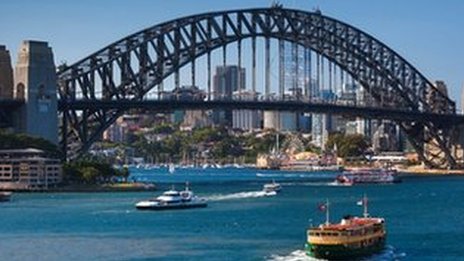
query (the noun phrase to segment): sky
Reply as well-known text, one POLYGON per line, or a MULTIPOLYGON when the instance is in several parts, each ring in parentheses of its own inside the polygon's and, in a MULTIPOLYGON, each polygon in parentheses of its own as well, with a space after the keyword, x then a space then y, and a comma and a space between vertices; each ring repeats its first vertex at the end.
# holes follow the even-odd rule
MULTIPOLYGON (((17 50, 22 40, 38 40, 47 41, 53 49, 56 63, 66 62, 71 64, 128 35, 166 21, 189 15, 212 11, 271 6, 273 0, 147 0, 81 0, 77 1, 65 0, 0 0, 0 45, 6 45, 15 63, 17 50)), ((435 1, 429 0, 390 0, 386 1, 360 0, 282 0, 283 7, 311 11, 318 7, 323 14, 354 26, 370 34, 394 50, 419 70, 431 81, 444 80, 448 86, 449 96, 460 105, 461 89, 464 82, 464 38, 464 1, 460 0, 435 1)))

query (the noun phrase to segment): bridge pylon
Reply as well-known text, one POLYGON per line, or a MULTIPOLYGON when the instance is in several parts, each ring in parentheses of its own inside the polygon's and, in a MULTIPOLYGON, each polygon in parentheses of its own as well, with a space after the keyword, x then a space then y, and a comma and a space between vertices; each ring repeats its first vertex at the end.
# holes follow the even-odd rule
POLYGON ((35 136, 44 138, 56 144, 58 143, 58 128, 57 87, 57 77, 54 62, 52 49, 49 47, 47 42, 33 41, 23 41, 19 49, 17 63, 15 68, 14 87, 14 98, 26 101, 21 110, 21 120, 19 124, 19 131, 35 136))

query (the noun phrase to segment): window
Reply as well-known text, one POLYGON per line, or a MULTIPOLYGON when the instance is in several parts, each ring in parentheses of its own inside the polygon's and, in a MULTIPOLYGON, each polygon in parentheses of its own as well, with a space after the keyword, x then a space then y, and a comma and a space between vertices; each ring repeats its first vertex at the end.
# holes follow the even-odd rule
POLYGON ((15 98, 20 99, 25 99, 25 85, 22 83, 18 83, 15 90, 15 98))

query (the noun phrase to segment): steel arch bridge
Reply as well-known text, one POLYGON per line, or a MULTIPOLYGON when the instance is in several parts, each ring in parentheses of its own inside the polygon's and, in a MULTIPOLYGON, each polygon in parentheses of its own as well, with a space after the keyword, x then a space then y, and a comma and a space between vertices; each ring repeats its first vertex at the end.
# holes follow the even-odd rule
MULTIPOLYGON (((154 89, 158 90, 158 94, 163 93, 163 80, 173 74, 176 86, 179 86, 179 69, 189 64, 192 70, 191 79, 194 86, 196 59, 207 56, 208 92, 203 104, 217 104, 208 107, 221 107, 221 102, 211 93, 211 52, 222 47, 225 66, 227 45, 234 43, 238 46, 238 63, 240 68, 242 40, 251 39, 253 55, 252 68, 256 68, 256 38, 265 39, 265 66, 266 72, 264 97, 248 102, 258 107, 261 101, 272 107, 269 70, 270 39, 278 39, 280 48, 283 41, 290 42, 307 49, 337 66, 361 85, 375 102, 374 106, 388 112, 375 117, 387 117, 392 111, 398 115, 414 115, 406 118, 393 118, 406 134, 422 160, 431 167, 456 167, 456 159, 451 150, 453 131, 448 122, 439 121, 441 115, 452 117, 455 113, 455 104, 407 61, 387 46, 368 34, 352 26, 317 12, 286 9, 279 6, 267 8, 213 12, 184 17, 150 27, 118 41, 71 65, 61 65, 58 72, 59 84, 59 106, 61 123, 60 130, 62 147, 70 154, 76 155, 86 151, 117 118, 130 108, 135 108, 145 100, 148 93, 154 89)), ((297 98, 302 110, 311 111, 311 95, 297 98)), ((355 108, 359 116, 368 116, 372 108, 355 108)), ((277 110, 285 110, 283 92, 281 92, 279 103, 275 102, 277 110)), ((165 102, 160 96, 150 104, 154 107, 165 102)), ((339 106, 335 105, 324 108, 322 112, 330 113, 339 106)), ((253 70, 253 92, 256 92, 256 76, 253 70)), ((236 106, 245 106, 247 102, 240 102, 236 106)))

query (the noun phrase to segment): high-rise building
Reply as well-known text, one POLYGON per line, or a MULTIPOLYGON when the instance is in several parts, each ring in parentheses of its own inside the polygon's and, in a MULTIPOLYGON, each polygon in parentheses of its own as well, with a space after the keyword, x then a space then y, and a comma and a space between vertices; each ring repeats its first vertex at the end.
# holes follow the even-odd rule
POLYGON ((19 130, 28 134, 44 138, 54 143, 58 143, 58 125, 57 102, 57 84, 56 73, 53 55, 51 47, 49 47, 47 42, 33 41, 23 41, 19 49, 17 63, 15 68, 14 87, 14 97, 26 100, 22 110, 22 115, 19 130))
POLYGON ((461 89, 461 113, 464 114, 464 84, 463 82, 461 89))
POLYGON ((0 99, 3 98, 12 98, 13 96, 13 70, 12 68, 10 54, 6 47, 2 45, 0 45, 0 99))
POLYGON ((280 111, 264 111, 264 120, 263 127, 267 129, 273 129, 277 131, 290 131, 292 132, 297 130, 298 118, 298 114, 294 112, 280 111))
MULTIPOLYGON (((292 132, 300 129, 300 123, 306 124, 307 119, 304 119, 305 116, 301 113, 289 111, 264 111, 264 121, 263 126, 264 128, 273 129, 279 131, 288 131, 292 132)), ((284 100, 296 100, 301 99, 302 95, 302 88, 295 89, 291 88, 284 92, 284 100)))
MULTIPOLYGON (((208 113, 204 110, 187 110, 182 112, 182 117, 178 119, 181 121, 181 127, 185 130, 190 130, 194 128, 201 127, 205 127, 210 125, 209 117, 208 113)), ((192 101, 203 101, 206 96, 205 92, 201 90, 196 86, 181 86, 183 87, 175 88, 172 92, 173 98, 177 100, 192 101)))
MULTIPOLYGON (((228 100, 232 99, 232 94, 236 91, 240 91, 245 89, 245 81, 246 83, 245 68, 240 68, 236 65, 228 65, 226 66, 217 66, 215 74, 213 77, 213 98, 216 100, 228 100)), ((217 125, 223 125, 231 127, 233 122, 233 117, 232 110, 214 110, 213 113, 213 123, 217 125)))
MULTIPOLYGON (((242 110, 233 110, 232 115, 233 113, 233 122, 232 127, 235 129, 240 129, 244 130, 249 131, 261 128, 262 115, 262 111, 244 109, 242 110)), ((257 94, 249 91, 236 91, 233 93, 234 99, 246 101, 251 101, 257 99, 257 94)))
POLYGON ((386 120, 381 121, 373 135, 372 140, 373 148, 375 152, 392 151, 397 151, 401 150, 402 145, 400 141, 399 127, 393 122, 386 120))
POLYGON ((448 112, 446 97, 448 97, 447 87, 444 81, 435 81, 434 87, 435 85, 435 89, 431 88, 431 87, 427 89, 426 100, 433 112, 441 113, 446 112, 448 112))

